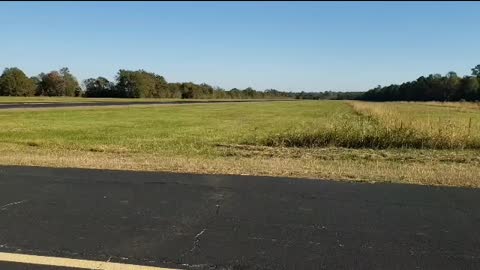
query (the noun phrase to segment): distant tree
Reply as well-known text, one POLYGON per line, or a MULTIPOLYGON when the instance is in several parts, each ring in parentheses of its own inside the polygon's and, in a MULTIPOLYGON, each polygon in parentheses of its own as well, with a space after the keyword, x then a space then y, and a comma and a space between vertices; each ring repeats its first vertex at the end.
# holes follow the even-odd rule
POLYGON ((112 83, 107 79, 103 77, 99 77, 97 78, 91 78, 84 80, 85 90, 86 88, 85 95, 87 97, 118 97, 120 96, 117 92, 115 87, 113 83, 112 83))
POLYGON ((5 96, 33 96, 35 93, 35 83, 31 79, 27 77, 23 71, 17 68, 6 68, 3 73, 0 77, 0 95, 5 96))
POLYGON ((119 71, 116 78, 117 82, 116 87, 122 97, 134 97, 139 96, 138 92, 136 89, 135 80, 132 79, 132 72, 125 70, 119 70, 119 71))
POLYGON ((37 95, 46 96, 81 96, 81 88, 77 80, 70 72, 67 68, 63 68, 58 71, 52 71, 46 74, 42 73, 38 75, 38 80, 37 95))
POLYGON ((155 74, 155 89, 153 93, 152 92, 152 97, 159 98, 167 98, 171 97, 168 86, 168 84, 164 78, 165 77, 155 74))
POLYGON ((445 81, 445 84, 443 98, 445 100, 458 100, 462 97, 459 94, 459 90, 461 81, 457 74, 452 71, 447 73, 445 81))
POLYGON ((464 96, 466 100, 472 101, 476 100, 480 100, 480 84, 478 78, 474 77, 468 77, 464 78, 463 83, 464 96))
POLYGON ((220 87, 214 87, 214 98, 223 99, 229 98, 228 97, 224 89, 220 87))
POLYGON ((228 91, 228 95, 233 99, 237 99, 241 98, 241 90, 240 90, 236 88, 232 88, 232 89, 228 91))
POLYGON ((43 94, 43 79, 46 74, 42 72, 36 76, 31 77, 36 83, 36 90, 35 95, 38 96, 42 96, 43 94), (34 78, 36 79, 33 79, 34 78))
POLYGON ((40 85, 39 90, 39 95, 46 96, 65 96, 65 82, 61 74, 57 71, 53 71, 46 74, 42 74, 41 77, 40 85))
POLYGON ((181 83, 169 83, 167 84, 168 96, 170 98, 181 98, 182 96, 181 87, 181 83))
POLYGON ((472 71, 472 75, 478 77, 480 77, 480 64, 471 69, 472 71))
POLYGON ((192 99, 196 97, 195 91, 196 93, 195 84, 191 82, 186 82, 188 83, 183 83, 180 85, 181 95, 182 99, 192 99))
POLYGON ((415 81, 407 82, 400 85, 401 86, 392 85, 384 87, 379 86, 364 93, 360 98, 364 100, 381 101, 401 100, 422 101, 434 100, 437 101, 449 101, 470 100, 480 100, 480 65, 477 65, 472 71, 472 76, 466 76, 461 78, 453 71, 449 72, 444 76, 437 74, 432 74, 427 77, 420 77, 415 81))
POLYGON ((142 70, 134 71, 124 70, 120 70, 117 75, 117 82, 116 86, 118 91, 123 94, 124 97, 135 98, 153 98, 164 97, 168 96, 168 87, 167 83, 163 77, 159 75, 142 70))
POLYGON ((247 88, 242 91, 244 93, 242 93, 244 98, 255 98, 256 94, 256 92, 253 88, 249 87, 247 88))
POLYGON ((430 97, 430 100, 444 101, 444 80, 441 74, 432 74, 434 75, 430 75, 427 79, 429 83, 429 93, 426 94, 430 97))
POLYGON ((30 80, 34 83, 34 95, 39 95, 40 87, 41 80, 39 76, 32 76, 31 78, 30 76, 30 80))
POLYGON ((81 88, 76 78, 72 75, 67 67, 63 67, 59 72, 63 78, 65 86, 64 95, 67 96, 80 96, 81 94, 81 88))

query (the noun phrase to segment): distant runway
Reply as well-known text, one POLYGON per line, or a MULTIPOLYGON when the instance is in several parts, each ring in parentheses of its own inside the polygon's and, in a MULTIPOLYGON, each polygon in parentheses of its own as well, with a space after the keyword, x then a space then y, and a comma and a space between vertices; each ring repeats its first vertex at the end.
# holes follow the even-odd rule
POLYGON ((65 108, 84 108, 107 107, 136 107, 147 106, 170 105, 204 104, 217 104, 240 103, 249 103, 279 101, 296 101, 292 99, 288 100, 247 100, 234 100, 230 101, 220 100, 207 100, 203 101, 199 100, 191 101, 167 101, 161 102, 157 101, 147 102, 89 102, 67 103, 44 103, 40 102, 24 103, 0 103, 0 110, 31 110, 65 108))
MULTIPOLYGON (((63 267, 61 258, 74 259, 91 266, 92 261, 128 265, 181 269, 362 269, 368 270, 429 269, 480 269, 480 189, 448 188, 393 184, 374 184, 264 177, 180 174, 120 171, 0 166, 0 270, 32 269, 37 270, 82 269, 63 267), (50 261, 51 265, 38 265, 39 261, 50 261), (31 257, 22 255, 37 255, 42 257, 31 257)), ((104 267, 108 264, 99 263, 99 269, 114 269, 104 267)))

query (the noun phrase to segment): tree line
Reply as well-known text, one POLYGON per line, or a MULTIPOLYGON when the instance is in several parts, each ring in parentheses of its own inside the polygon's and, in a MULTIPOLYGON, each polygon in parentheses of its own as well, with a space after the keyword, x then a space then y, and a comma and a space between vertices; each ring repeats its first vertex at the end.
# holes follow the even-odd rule
POLYGON ((308 99, 318 100, 323 99, 356 99, 363 93, 359 92, 335 92, 331 91, 319 92, 289 92, 272 89, 261 91, 256 90, 250 87, 243 89, 234 88, 229 90, 211 86, 205 83, 197 84, 190 82, 167 82, 163 76, 143 70, 119 70, 113 82, 104 77, 90 78, 83 81, 82 87, 76 78, 71 73, 67 67, 59 70, 28 77, 20 68, 5 68, 0 78, 0 96, 67 96, 129 98, 152 98, 213 99, 250 99, 273 98, 308 99))
POLYGON ((175 83, 168 83, 162 76, 142 70, 134 71, 124 70, 120 70, 117 75, 115 83, 108 81, 105 77, 92 78, 84 81, 86 90, 84 94, 87 97, 115 97, 138 98, 171 98, 194 99, 214 98, 223 99, 241 99, 248 98, 252 99, 265 98, 290 98, 290 95, 286 92, 270 89, 263 91, 257 91, 250 87, 242 90, 235 88, 228 90, 218 87, 214 87, 205 83, 197 84, 191 82, 175 83))
POLYGON ((323 100, 354 100, 359 98, 365 93, 363 92, 341 92, 335 91, 313 92, 303 92, 303 91, 299 93, 293 93, 292 96, 293 97, 297 99, 302 99, 323 100))
POLYGON ((17 68, 6 68, 0 77, 0 95, 5 96, 80 96, 82 91, 77 80, 70 72, 68 68, 63 68, 58 71, 53 71, 46 74, 42 73, 35 77, 28 78, 23 71, 17 68))
POLYGON ((175 83, 169 83, 160 75, 142 70, 119 70, 113 83, 104 77, 90 78, 83 81, 83 88, 67 67, 35 76, 29 77, 19 68, 6 68, 0 77, 0 96, 68 96, 132 98, 171 98, 194 99, 240 99, 283 98, 306 99, 327 99, 340 100, 344 99, 351 100, 355 99, 375 101, 480 101, 480 64, 473 68, 470 76, 459 77, 456 72, 449 72, 444 76, 437 74, 432 74, 426 77, 422 76, 415 80, 398 85, 394 84, 387 86, 379 86, 366 92, 335 92, 331 91, 319 92, 289 92, 270 89, 259 91, 252 88, 240 89, 235 88, 228 90, 218 87, 214 87, 205 83, 197 84, 191 82, 175 83))
POLYGON ((194 99, 214 98, 225 99, 243 99, 247 98, 251 99, 268 98, 290 98, 294 97, 294 93, 270 89, 263 91, 258 91, 250 87, 243 89, 234 88, 229 90, 211 86, 205 83, 197 84, 191 82, 175 83, 169 83, 160 75, 142 70, 119 70, 113 83, 104 77, 90 78, 83 81, 83 88, 67 67, 56 71, 52 71, 48 73, 42 73, 37 76, 29 77, 20 69, 15 67, 5 69, 0 77, 0 96, 67 96, 133 98, 171 98, 194 99))
POLYGON ((426 77, 422 76, 415 80, 398 85, 394 84, 387 86, 379 86, 364 93, 358 99, 373 101, 463 101, 480 101, 480 65, 478 65, 471 69, 471 76, 460 77, 454 72, 449 72, 444 76, 437 74, 432 74, 426 77))

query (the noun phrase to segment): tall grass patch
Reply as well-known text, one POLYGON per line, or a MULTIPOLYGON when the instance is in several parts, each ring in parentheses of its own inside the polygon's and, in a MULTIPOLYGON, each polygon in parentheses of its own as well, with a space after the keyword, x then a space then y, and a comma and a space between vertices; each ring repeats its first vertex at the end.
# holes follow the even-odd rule
POLYGON ((439 113, 427 118, 415 111, 423 108, 408 109, 409 104, 383 103, 349 102, 353 113, 337 115, 327 124, 306 126, 296 126, 280 133, 271 134, 258 138, 255 143, 251 140, 246 142, 268 146, 299 147, 320 147, 333 146, 351 148, 371 148, 375 149, 398 148, 433 149, 480 149, 480 139, 477 132, 478 116, 472 115, 460 115, 456 118, 448 117, 442 117, 439 113))

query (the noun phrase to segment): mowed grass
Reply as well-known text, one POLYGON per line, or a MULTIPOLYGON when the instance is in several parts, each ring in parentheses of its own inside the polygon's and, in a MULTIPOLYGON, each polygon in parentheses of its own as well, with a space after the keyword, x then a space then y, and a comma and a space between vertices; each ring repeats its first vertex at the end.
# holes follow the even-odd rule
POLYGON ((301 106, 303 110, 295 110, 300 103, 294 102, 281 102, 289 104, 282 105, 273 102, 262 104, 233 104, 191 105, 179 107, 160 107, 86 110, 76 111, 63 110, 59 111, 5 112, 0 111, 0 119, 3 128, 0 132, 0 142, 30 145, 54 149, 64 149, 96 151, 102 149, 115 152, 123 151, 149 153, 167 153, 192 155, 196 153, 211 154, 215 149, 211 145, 238 143, 253 135, 281 131, 286 127, 303 122, 316 122, 320 123, 331 114, 335 114, 348 108, 331 103, 326 104, 319 110, 316 102, 304 102, 301 106))
POLYGON ((9 112, 0 110, 0 164, 6 164, 139 170, 202 173, 263 175, 369 181, 380 181, 457 186, 480 187, 480 159, 477 145, 480 117, 476 108, 458 108, 450 106, 433 106, 422 103, 375 103, 328 101, 285 101, 244 104, 218 104, 138 108, 110 108, 106 109, 9 112), (394 138, 395 128, 400 126, 423 140, 423 144, 414 144, 394 138), (434 143, 428 142, 436 132, 450 139, 434 143), (382 129, 390 130, 386 139, 382 129))

